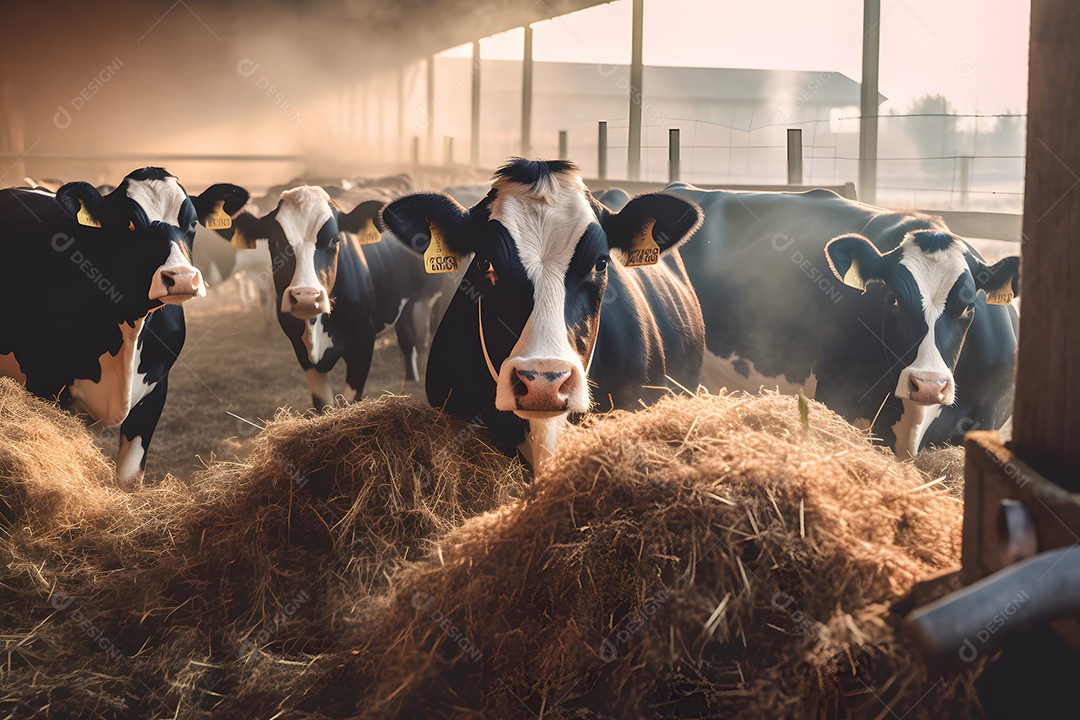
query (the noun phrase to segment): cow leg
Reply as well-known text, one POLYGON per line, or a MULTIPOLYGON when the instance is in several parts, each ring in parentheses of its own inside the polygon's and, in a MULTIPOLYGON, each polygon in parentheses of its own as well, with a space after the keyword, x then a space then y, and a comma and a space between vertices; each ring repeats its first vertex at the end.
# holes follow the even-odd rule
POLYGON ((145 469, 148 449, 164 406, 167 394, 168 375, 165 375, 155 386, 136 406, 131 409, 121 426, 120 445, 116 472, 117 482, 120 488, 128 492, 133 491, 136 484, 142 479, 145 469))
POLYGON ((329 378, 329 374, 321 372, 313 368, 305 370, 305 374, 312 397, 313 408, 320 413, 324 412, 325 408, 334 404, 334 398, 329 378))
POLYGON ((399 346, 403 353, 404 357, 407 381, 419 382, 418 361, 419 348, 426 344, 431 311, 430 303, 424 300, 408 300, 395 326, 399 346))
POLYGON ((372 327, 366 334, 368 335, 351 346, 349 353, 345 355, 346 367, 346 387, 344 395, 346 401, 351 402, 359 398, 362 394, 372 361, 375 339, 374 329, 372 327))

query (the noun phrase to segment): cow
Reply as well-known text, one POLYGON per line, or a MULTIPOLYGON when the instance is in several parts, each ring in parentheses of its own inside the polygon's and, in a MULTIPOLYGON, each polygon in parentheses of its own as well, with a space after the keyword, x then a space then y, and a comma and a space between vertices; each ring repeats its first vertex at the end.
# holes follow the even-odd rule
POLYGON ((1009 301, 1018 294, 1019 258, 1012 255, 990 266, 968 243, 951 232, 939 216, 892 211, 849 200, 823 188, 801 193, 740 193, 702 190, 678 183, 667 190, 699 203, 705 212, 704 224, 683 252, 706 322, 706 386, 756 391, 765 386, 819 400, 856 425, 872 429, 872 435, 904 458, 912 456, 922 447, 958 443, 967 430, 999 428, 1009 416, 1018 318, 1009 301))
POLYGON ((120 448, 116 469, 118 485, 131 490, 145 472, 147 452, 166 399, 169 372, 185 341, 183 302, 207 293, 200 271, 191 264, 192 243, 197 222, 223 228, 248 200, 247 191, 232 184, 215 184, 197 197, 189 197, 176 178, 161 168, 147 167, 128 174, 113 192, 103 196, 87 182, 70 182, 52 192, 22 188, 0 189, 0 302, 6 309, 0 317, 0 374, 20 381, 32 393, 88 415, 95 422, 107 426, 120 425, 120 448))
POLYGON ((705 328, 677 247, 700 225, 701 216, 696 204, 670 194, 654 193, 637 196, 617 215, 594 202, 573 162, 513 159, 495 172, 490 193, 468 210, 441 192, 407 195, 383 208, 382 223, 404 246, 424 255, 428 268, 452 271, 463 258, 472 258, 432 342, 426 373, 426 397, 433 406, 488 428, 504 453, 519 451, 538 471, 548 460, 568 419, 591 410, 636 409, 679 387, 697 388, 701 373, 705 328))

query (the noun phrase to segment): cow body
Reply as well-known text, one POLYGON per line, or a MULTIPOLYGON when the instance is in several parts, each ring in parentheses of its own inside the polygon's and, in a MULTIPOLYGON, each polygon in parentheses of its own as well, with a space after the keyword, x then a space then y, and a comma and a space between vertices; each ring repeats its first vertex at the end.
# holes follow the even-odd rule
POLYGON ((1016 292, 1016 257, 990 267, 937 217, 889 211, 844 199, 825 189, 796 194, 702 191, 683 184, 668 189, 699 203, 705 212, 705 224, 683 253, 702 306, 707 332, 706 386, 756 391, 763 386, 803 394, 821 401, 853 423, 866 427, 903 457, 924 446, 957 442, 968 429, 1000 427, 1010 413, 1017 321, 1014 308, 987 303, 987 291, 998 301, 1016 292), (879 269, 872 275, 851 258, 859 257, 879 269))
POLYGON ((121 487, 131 488, 144 471, 147 451, 166 399, 168 372, 184 344, 185 328, 181 302, 205 294, 205 284, 190 260, 196 222, 222 212, 238 212, 248 193, 233 185, 215 185, 197 198, 189 198, 175 178, 157 167, 132 172, 113 192, 103 197, 86 183, 69 183, 53 193, 15 188, 0 191, 0 303, 14 311, 4 313, 0 326, 0 373, 18 379, 32 393, 86 413, 94 421, 106 426, 121 425, 121 445, 116 474, 121 487))
POLYGON ((696 206, 673 196, 656 194, 637 197, 622 214, 609 213, 592 199, 572 163, 518 160, 498 170, 490 194, 467 211, 445 194, 419 194, 399 199, 382 210, 383 222, 403 244, 418 252, 428 250, 434 235, 459 257, 472 258, 433 339, 427 367, 426 388, 430 404, 488 427, 504 451, 519 449, 537 466, 551 453, 567 417, 594 409, 635 409, 677 386, 696 388, 700 378, 703 344, 701 313, 676 248, 698 224, 700 217, 696 206), (634 269, 623 265, 636 238, 646 235, 657 242, 659 263, 634 269))

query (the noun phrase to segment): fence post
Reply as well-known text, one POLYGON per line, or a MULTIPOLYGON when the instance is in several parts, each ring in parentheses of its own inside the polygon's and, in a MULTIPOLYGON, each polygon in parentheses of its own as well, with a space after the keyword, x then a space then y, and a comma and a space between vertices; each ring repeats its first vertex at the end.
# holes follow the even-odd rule
POLYGON ((598 124, 598 178, 602 180, 607 180, 608 160, 608 125, 606 121, 600 121, 598 124))
POLYGON ((969 209, 970 189, 972 177, 972 170, 973 158, 969 156, 960 158, 960 195, 961 209, 965 211, 969 209))
POLYGON ((412 162, 415 168, 420 165, 420 137, 417 135, 413 136, 412 149, 412 162))
POLYGON ((563 160, 568 159, 568 135, 566 130, 559 130, 559 153, 558 157, 563 160))
POLYGON ((454 137, 446 135, 448 136, 444 136, 444 163, 447 165, 452 165, 454 161, 453 159, 454 149, 454 137))
POLYGON ((669 131, 669 183, 679 182, 680 178, 680 130, 672 127, 669 131))
POLYGON ((803 170, 803 160, 802 129, 787 129, 787 181, 788 185, 803 185, 804 181, 803 170))

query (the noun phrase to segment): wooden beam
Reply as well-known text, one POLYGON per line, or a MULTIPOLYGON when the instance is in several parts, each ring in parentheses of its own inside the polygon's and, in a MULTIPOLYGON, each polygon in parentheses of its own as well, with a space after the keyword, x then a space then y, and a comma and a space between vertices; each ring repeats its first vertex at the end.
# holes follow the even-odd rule
POLYGON ((862 202, 873 204, 876 200, 879 93, 880 19, 880 0, 864 0, 861 95, 860 114, 859 161, 859 182, 858 191, 862 202))
POLYGON ((472 94, 471 112, 470 163, 476 168, 480 163, 480 126, 481 104, 481 53, 479 39, 472 42, 471 84, 472 94))
POLYGON ((524 28, 522 100, 521 131, 521 156, 527 158, 531 157, 531 144, 534 64, 533 57, 533 28, 527 24, 524 28))
POLYGON ((1075 81, 1080 73, 1080 48, 1074 31, 1080 26, 1080 4, 1072 0, 1033 0, 1029 57, 1029 95, 1024 215, 1023 284, 1023 318, 1020 330, 1012 450, 1041 471, 1054 467, 1080 470, 1080 312, 1080 174, 1080 132, 1073 109, 1080 110, 1075 81))
POLYGON ((643 73, 643 26, 644 0, 633 0, 632 35, 632 48, 630 73, 628 154, 628 178, 635 181, 640 179, 642 132, 642 95, 643 73))

